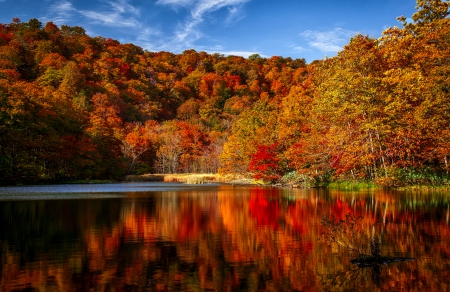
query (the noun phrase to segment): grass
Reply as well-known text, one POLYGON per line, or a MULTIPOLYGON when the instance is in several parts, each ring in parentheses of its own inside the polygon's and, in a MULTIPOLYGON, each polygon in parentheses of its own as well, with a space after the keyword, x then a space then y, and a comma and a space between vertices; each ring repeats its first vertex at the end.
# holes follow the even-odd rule
POLYGON ((224 175, 218 174, 206 174, 186 173, 181 174, 155 174, 133 175, 128 175, 124 181, 131 182, 156 181, 167 182, 178 182, 190 184, 203 184, 215 182, 227 183, 239 185, 264 185, 264 182, 260 180, 255 180, 247 176, 241 175, 236 175, 228 174, 224 175))
POLYGON ((202 184, 214 182, 219 182, 224 181, 221 175, 215 174, 146 174, 144 175, 130 175, 126 177, 126 181, 132 182, 151 181, 175 182, 180 182, 190 184, 202 184))
POLYGON ((215 174, 168 174, 164 176, 164 181, 167 182, 180 182, 190 184, 202 184, 221 181, 219 175, 215 174))
MULTIPOLYGON (((181 174, 156 174, 128 175, 124 181, 131 182, 157 181, 164 182, 178 182, 190 184, 204 184, 214 182, 232 183, 238 185, 264 185, 264 182, 253 179, 243 175, 234 175, 206 174, 185 173, 181 174)), ((401 190, 434 190, 449 191, 450 185, 433 186, 429 185, 417 185, 395 186, 388 186, 380 185, 373 181, 361 180, 336 180, 323 185, 331 189, 339 190, 356 191, 389 187, 401 190)), ((307 188, 315 186, 310 181, 302 181, 298 182, 294 180, 287 181, 283 176, 281 183, 285 185, 293 185, 307 188)), ((106 183, 111 182, 106 180, 101 181, 89 180, 81 181, 69 182, 72 183, 106 183)))
POLYGON ((350 181, 344 180, 346 181, 341 181, 337 180, 339 181, 334 181, 329 183, 328 186, 330 189, 345 190, 355 190, 372 189, 378 187, 371 181, 350 181))
MULTIPOLYGON (((286 174, 281 178, 279 183, 284 186, 288 186, 305 188, 316 187, 326 187, 330 189, 349 191, 355 191, 370 190, 384 188, 391 188, 399 190, 433 190, 448 191, 450 188, 450 179, 448 175, 444 175, 439 179, 424 179, 423 174, 420 180, 417 179, 413 180, 400 176, 400 178, 392 179, 389 176, 389 181, 384 177, 373 180, 364 180, 340 179, 329 182, 329 178, 319 181, 304 175, 300 175, 295 172, 291 172, 286 174)), ((204 184, 214 182, 230 183, 237 185, 267 185, 262 181, 253 179, 250 174, 243 175, 233 174, 217 174, 205 173, 201 174, 193 173, 183 173, 179 174, 153 174, 131 175, 126 177, 125 181, 130 182, 145 181, 178 182, 190 184, 204 184)))

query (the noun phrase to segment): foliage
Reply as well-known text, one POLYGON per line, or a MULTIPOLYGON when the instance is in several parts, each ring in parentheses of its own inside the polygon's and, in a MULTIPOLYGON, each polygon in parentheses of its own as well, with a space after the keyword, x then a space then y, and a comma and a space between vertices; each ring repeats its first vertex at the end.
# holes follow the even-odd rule
POLYGON ((371 189, 375 187, 372 181, 368 181, 358 180, 355 181, 351 180, 338 180, 328 183, 328 187, 332 189, 345 190, 356 190, 371 189))
POLYGON ((450 76, 450 35, 449 1, 419 0, 410 24, 404 16, 399 18, 404 28, 387 28, 379 38, 356 34, 335 57, 306 64, 304 60, 274 56, 269 58, 253 55, 247 58, 187 50, 181 54, 165 52, 149 52, 131 44, 121 44, 115 40, 88 36, 82 27, 57 26, 50 21, 44 25, 35 18, 25 22, 15 19, 9 24, 0 24, 0 183, 14 183, 86 179, 111 179, 146 171, 168 173, 198 172, 245 175, 252 171, 257 176, 273 183, 294 170, 298 177, 294 181, 310 185, 326 185, 331 181, 368 181, 383 186, 402 186, 412 184, 439 185, 448 184, 450 149, 450 76))
POLYGON ((280 178, 280 182, 283 184, 288 185, 294 185, 298 186, 309 187, 313 186, 314 180, 313 178, 308 176, 304 174, 301 174, 295 171, 292 171, 285 174, 280 178))
POLYGON ((253 177, 256 179, 261 179, 268 182, 274 182, 279 180, 281 176, 282 172, 280 165, 280 160, 277 156, 277 144, 273 144, 268 146, 262 145, 258 146, 257 152, 252 155, 252 160, 250 161, 249 168, 253 173, 253 177))
POLYGON ((409 168, 393 168, 389 169, 387 178, 381 178, 375 181, 378 185, 385 186, 389 186, 402 187, 414 185, 417 186, 447 186, 450 182, 450 178, 448 173, 446 170, 433 168, 429 167, 421 168, 409 168))

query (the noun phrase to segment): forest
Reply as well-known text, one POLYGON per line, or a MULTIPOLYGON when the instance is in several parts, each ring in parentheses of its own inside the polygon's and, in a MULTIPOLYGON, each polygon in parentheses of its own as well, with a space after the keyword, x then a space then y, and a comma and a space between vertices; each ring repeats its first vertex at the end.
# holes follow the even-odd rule
POLYGON ((37 18, 24 22, 15 17, 10 24, 0 24, 0 184, 8 184, 103 179, 122 179, 129 174, 160 173, 213 173, 248 176, 270 183, 285 182, 315 185, 338 181, 369 181, 382 186, 401 186, 409 184, 443 185, 450 183, 450 33, 449 2, 436 0, 417 0, 416 12, 411 18, 399 17, 399 27, 387 28, 379 38, 358 34, 334 57, 308 63, 303 59, 275 56, 267 58, 255 54, 247 58, 187 50, 180 54, 165 52, 150 52, 132 44, 122 44, 112 39, 88 36, 82 27, 41 23, 37 18))

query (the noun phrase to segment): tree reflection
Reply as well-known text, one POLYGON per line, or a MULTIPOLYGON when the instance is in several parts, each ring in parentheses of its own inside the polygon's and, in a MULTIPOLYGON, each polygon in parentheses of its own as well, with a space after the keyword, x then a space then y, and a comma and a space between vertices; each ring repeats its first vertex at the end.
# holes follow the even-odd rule
POLYGON ((251 189, 250 193, 249 208, 253 218, 255 218, 258 226, 269 226, 274 229, 278 229, 278 214, 279 210, 278 203, 278 189, 271 189, 269 193, 266 189, 259 188, 254 188, 256 189, 251 189))
MULTIPOLYGON (((371 267, 358 267, 354 265, 351 265, 337 272, 328 274, 319 274, 325 291, 363 291, 362 287, 366 287, 370 288, 371 284, 377 288, 381 288, 382 277, 381 272, 382 266, 378 265, 375 265, 371 267)), ((371 291, 371 289, 366 291, 371 291)))
POLYGON ((448 209, 448 197, 410 196, 382 191, 375 195, 308 190, 286 190, 275 188, 252 188, 224 186, 211 191, 187 191, 154 193, 146 196, 131 194, 124 200, 98 200, 23 202, 0 202, 0 291, 31 289, 52 291, 103 290, 146 290, 155 291, 172 290, 185 291, 222 290, 245 291, 249 290, 286 291, 354 290, 358 291, 389 290, 445 290, 450 273, 448 268, 450 229, 445 215, 448 209), (348 266, 351 256, 332 244, 318 240, 324 231, 320 223, 322 216, 339 215, 349 210, 371 221, 380 221, 381 251, 388 256, 418 257, 417 261, 393 263, 387 266, 359 268, 355 265, 348 266))

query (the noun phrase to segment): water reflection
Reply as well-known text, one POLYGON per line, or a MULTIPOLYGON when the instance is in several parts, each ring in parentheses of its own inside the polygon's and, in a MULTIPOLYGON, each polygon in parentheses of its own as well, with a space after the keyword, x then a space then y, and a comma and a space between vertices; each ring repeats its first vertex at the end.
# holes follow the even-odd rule
POLYGON ((378 290, 380 288, 383 280, 381 275, 381 271, 384 267, 377 265, 370 267, 360 268, 353 265, 346 268, 335 273, 320 275, 323 287, 325 291, 362 291, 362 289, 367 283, 371 292, 375 286, 378 290))
POLYGON ((383 191, 359 193, 331 192, 322 189, 308 190, 215 186, 207 188, 155 189, 146 192, 131 190, 121 191, 120 197, 96 199, 38 200, 0 201, 0 291, 28 290, 33 291, 117 291, 154 291, 167 290, 188 291, 221 290, 234 291, 348 291, 429 290, 442 291, 449 290, 450 259, 449 196, 445 194, 405 193, 383 191), (321 217, 332 215, 340 219, 350 212, 372 223, 379 222, 382 242, 382 254, 401 257, 414 257, 416 261, 395 263, 379 267, 360 269, 349 262, 353 256, 322 239, 321 217))

